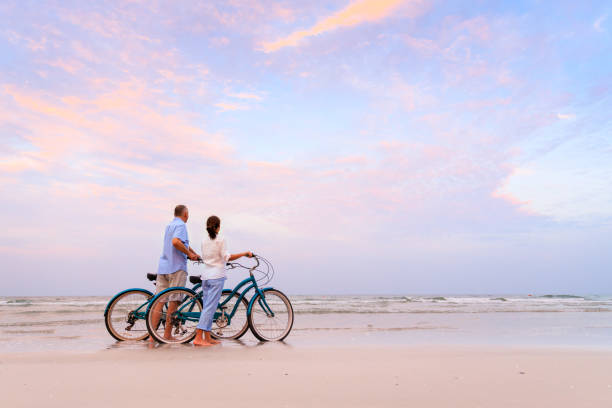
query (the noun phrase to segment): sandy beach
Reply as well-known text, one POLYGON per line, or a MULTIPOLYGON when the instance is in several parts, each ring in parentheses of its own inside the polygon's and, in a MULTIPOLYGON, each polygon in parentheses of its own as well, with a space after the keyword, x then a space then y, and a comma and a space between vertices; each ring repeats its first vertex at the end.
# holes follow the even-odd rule
POLYGON ((315 347, 293 347, 280 344, 267 344, 251 347, 233 347, 226 344, 212 349, 197 349, 191 346, 124 349, 112 349, 94 352, 11 353, 0 355, 0 382, 2 386, 3 406, 18 407, 101 407, 133 405, 159 407, 180 404, 212 404, 216 406, 341 407, 416 406, 437 407, 609 407, 612 403, 612 354, 607 350, 553 348, 385 346, 315 347))
POLYGON ((0 379, 3 407, 119 407, 137 404, 149 407, 166 407, 170 404, 292 407, 556 407, 612 407, 612 327, 609 322, 612 301, 609 297, 543 296, 538 298, 473 296, 448 297, 296 296, 291 297, 297 314, 293 330, 284 343, 261 343, 249 332, 238 341, 227 341, 211 349, 198 349, 189 344, 148 347, 146 342, 116 342, 105 330, 103 312, 107 297, 7 298, 0 300, 0 379))

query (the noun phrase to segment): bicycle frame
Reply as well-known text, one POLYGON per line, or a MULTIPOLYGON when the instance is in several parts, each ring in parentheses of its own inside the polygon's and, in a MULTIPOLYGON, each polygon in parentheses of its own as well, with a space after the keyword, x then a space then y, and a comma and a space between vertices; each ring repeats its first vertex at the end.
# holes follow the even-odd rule
MULTIPOLYGON (((236 293, 240 293, 238 298, 230 313, 225 313, 229 324, 235 314, 238 307, 251 289, 255 289, 255 294, 248 303, 247 315, 251 310, 258 293, 258 302, 264 311, 270 316, 274 316, 273 312, 267 303, 265 299, 264 291, 269 288, 260 289, 257 284, 256 280, 251 271, 249 276, 236 285, 223 302, 219 303, 218 308, 222 308, 226 304, 233 298, 236 293), (240 289, 247 285, 249 285, 243 290, 240 289)), ((193 309, 195 300, 193 300, 183 305, 174 312, 180 316, 181 322, 188 321, 198 321, 201 313, 193 312, 193 309)), ((216 311, 213 317, 213 321, 220 317, 222 312, 216 311)), ((196 294, 196 299, 202 299, 202 293, 201 291, 196 294)), ((196 288, 200 288, 202 284, 198 284, 191 290, 195 292, 196 288)))
MULTIPOLYGON (((146 293, 151 296, 149 300, 145 302, 131 312, 139 319, 145 319, 148 306, 155 297, 153 293, 148 290, 140 288, 131 288, 120 292, 113 297, 108 303, 105 309, 104 314, 105 318, 107 316, 110 306, 113 300, 118 297, 127 292, 138 290, 142 291, 146 293), (145 309, 141 311, 142 307, 145 309)), ((201 288, 201 283, 197 283, 199 284, 194 285, 191 290, 196 291, 201 288)), ((201 297, 201 291, 200 294, 201 297)))
MULTIPOLYGON (((253 301, 257 294, 260 294, 259 302, 266 313, 270 313, 273 317, 273 313, 265 301, 265 296, 260 288, 259 288, 255 279, 251 273, 249 278, 245 279, 238 284, 236 286, 226 298, 226 299, 218 305, 222 308, 244 285, 251 284, 241 292, 231 312, 226 315, 230 323, 239 305, 251 289, 255 288, 255 294, 249 302, 249 306, 247 310, 247 314, 251 309, 253 301)), ((221 312, 216 312, 213 318, 214 319, 218 318, 221 314, 221 312)))

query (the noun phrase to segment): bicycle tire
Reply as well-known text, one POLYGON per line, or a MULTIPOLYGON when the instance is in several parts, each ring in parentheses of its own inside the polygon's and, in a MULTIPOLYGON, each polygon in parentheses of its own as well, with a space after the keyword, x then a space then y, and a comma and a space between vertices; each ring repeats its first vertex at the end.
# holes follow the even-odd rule
MULTIPOLYGON (((229 326, 223 326, 219 319, 215 319, 213 322, 211 332, 211 336, 216 339, 230 339, 235 340, 240 338, 248 331, 249 327, 248 319, 246 315, 248 310, 248 302, 244 296, 241 301, 241 306, 239 305, 229 326), (223 331, 237 321, 236 316, 243 313, 240 307, 244 308, 244 315, 245 319, 242 327, 236 332, 230 335, 224 335, 223 331)), ((231 299, 227 308, 231 312, 233 309, 235 303, 241 295, 236 292, 233 296, 235 299, 233 304, 231 299)), ((219 303, 222 303, 226 296, 230 295, 232 291, 227 289, 222 292, 221 298, 219 303)), ((217 312, 221 311, 218 306, 217 312)))
POLYGON ((181 287, 173 287, 165 290, 156 295, 151 301, 147 309, 145 320, 148 332, 151 337, 160 343, 173 344, 179 344, 191 342, 195 336, 196 332, 197 321, 202 309, 202 301, 198 294, 189 288, 181 287), (165 333, 161 333, 159 328, 163 326, 164 331, 166 325, 159 324, 162 320, 167 321, 167 313, 163 312, 164 306, 168 307, 170 302, 176 302, 180 302, 177 306, 177 314, 171 318, 171 335, 172 339, 165 338, 165 333), (161 312, 155 312, 156 308, 160 308, 161 312), (186 317, 186 313, 189 313, 189 318, 186 317), (179 334, 179 337, 172 336, 179 334), (157 318, 160 319, 154 323, 157 318), (155 331, 152 327, 156 327, 155 331), (194 310, 194 305, 197 310, 194 310))
POLYGON ((294 320, 294 314, 293 309, 288 297, 280 291, 275 289, 270 288, 262 290, 269 306, 279 316, 269 316, 261 306, 259 301, 261 296, 258 292, 250 301, 251 308, 248 314, 248 319, 250 330, 257 339, 261 341, 282 341, 288 336, 292 328, 294 320), (281 318, 281 314, 286 311, 287 315, 285 327, 275 335, 271 335, 273 330, 271 326, 274 323, 270 319, 281 318), (269 323, 267 329, 263 329, 261 321, 269 323), (267 319, 259 319, 265 315, 267 319), (266 331, 271 334, 266 336, 266 331), (276 302, 273 297, 277 298, 276 302))
MULTIPOLYGON (((106 329, 112 337, 119 341, 138 341, 147 339, 149 337, 148 328, 142 335, 130 336, 125 332, 134 333, 140 332, 132 329, 140 320, 144 321, 141 322, 145 325, 143 329, 147 328, 144 319, 137 319, 130 321, 134 317, 128 313, 125 317, 123 315, 129 308, 126 303, 126 309, 120 311, 117 309, 123 300, 131 296, 136 297, 131 303, 136 307, 149 302, 153 296, 153 293, 145 289, 137 289, 125 290, 114 296, 109 302, 105 310, 105 321, 106 329), (129 324, 122 330, 112 322, 116 319, 121 319, 116 322, 124 321, 129 324), (119 317, 115 312, 120 313, 119 317), (141 297, 141 301, 137 300, 141 297)), ((143 313, 147 310, 144 307, 143 313)))

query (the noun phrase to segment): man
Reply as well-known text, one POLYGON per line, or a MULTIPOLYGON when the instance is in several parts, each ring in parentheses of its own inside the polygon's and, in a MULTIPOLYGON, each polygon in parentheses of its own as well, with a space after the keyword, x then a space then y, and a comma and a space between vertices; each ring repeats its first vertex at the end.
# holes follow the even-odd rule
MULTIPOLYGON (((156 289, 158 293, 170 287, 185 286, 187 278, 187 258, 194 260, 200 259, 200 256, 190 248, 186 225, 189 215, 188 208, 184 205, 176 205, 174 212, 174 219, 165 229, 164 241, 163 248, 158 267, 156 289)), ((171 316, 177 309, 180 299, 173 299, 169 298, 164 335, 165 339, 172 339, 172 332, 171 316)), ((154 310, 152 319, 153 327, 158 327, 161 316, 161 310, 164 302, 160 302, 154 310)))

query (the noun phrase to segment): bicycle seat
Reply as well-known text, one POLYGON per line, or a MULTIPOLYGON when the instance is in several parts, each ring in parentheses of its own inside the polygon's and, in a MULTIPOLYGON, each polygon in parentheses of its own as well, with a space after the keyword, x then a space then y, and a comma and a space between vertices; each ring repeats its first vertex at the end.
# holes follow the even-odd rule
POLYGON ((156 281, 157 274, 149 273, 147 273, 147 279, 151 281, 156 281))
POLYGON ((197 284, 202 282, 201 277, 199 276, 191 276, 190 275, 189 280, 192 284, 197 284))

